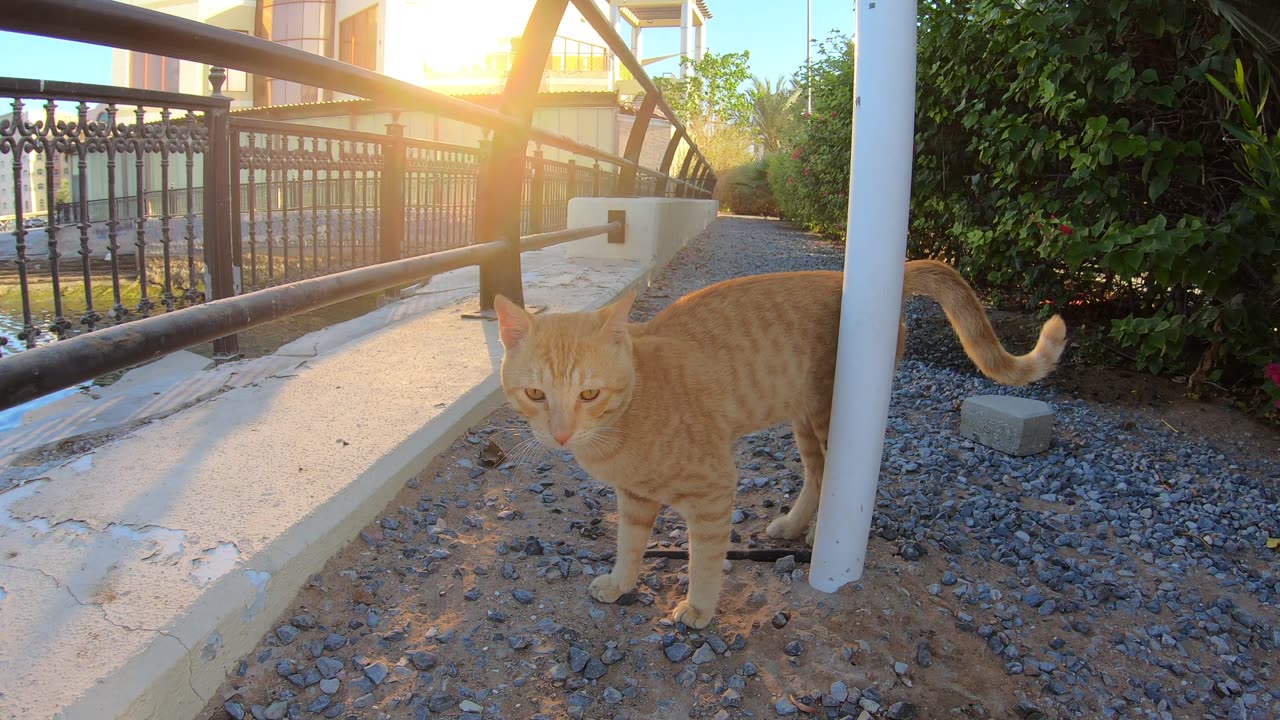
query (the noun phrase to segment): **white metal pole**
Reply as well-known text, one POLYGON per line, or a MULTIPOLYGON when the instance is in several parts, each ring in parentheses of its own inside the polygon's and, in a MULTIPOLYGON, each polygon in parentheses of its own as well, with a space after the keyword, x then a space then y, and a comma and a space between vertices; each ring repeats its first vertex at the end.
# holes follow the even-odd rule
MULTIPOLYGON (((612 91, 616 89, 620 74, 622 65, 615 54, 611 51, 607 51, 609 76, 608 81, 608 90, 612 91)), ((618 0, 610 0, 609 4, 610 18, 610 24, 614 32, 620 35, 622 22, 618 0)))
POLYGON ((806 109, 806 113, 812 115, 812 90, 811 67, 812 31, 811 13, 812 7, 812 0, 807 0, 806 13, 806 86, 807 92, 806 109))
MULTIPOLYGON (((692 30, 692 0, 682 0, 680 8, 681 35, 680 40, 680 55, 693 61, 692 30)), ((682 58, 678 78, 684 79, 688 76, 689 71, 682 58)))
POLYGON ((870 533, 892 385, 906 251, 912 168, 916 58, 916 0, 857 0, 854 104, 848 233, 832 417, 810 580, 815 589, 830 593, 862 576, 870 533))

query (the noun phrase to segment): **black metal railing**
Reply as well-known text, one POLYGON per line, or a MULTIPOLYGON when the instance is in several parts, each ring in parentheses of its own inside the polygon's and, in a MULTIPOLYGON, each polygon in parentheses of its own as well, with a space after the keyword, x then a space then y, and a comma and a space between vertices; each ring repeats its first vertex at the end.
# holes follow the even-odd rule
POLYGON ((21 289, 22 343, 33 348, 44 337, 62 340, 0 359, 0 408, 212 338, 217 358, 237 356, 236 332, 273 318, 323 307, 361 292, 372 292, 447 268, 479 263, 481 311, 490 312, 497 293, 523 303, 519 253, 594 234, 621 232, 619 224, 566 232, 568 200, 584 196, 710 197, 716 177, 643 69, 591 0, 571 0, 647 92, 622 156, 532 126, 534 100, 555 32, 570 0, 537 0, 497 110, 484 107, 309 53, 184 19, 107 0, 10 0, 0 18, 0 29, 76 40, 210 64, 210 97, 0 78, 0 98, 12 98, 11 118, 0 121, 0 153, 11 155, 17 205, 10 258, 0 255, 0 282, 10 265, 21 289), (225 67, 362 97, 393 113, 384 135, 231 116, 229 99, 221 94, 225 67), (407 138, 396 108, 409 108, 485 128, 492 137, 473 148, 407 138), (46 228, 28 228, 23 169, 33 159, 44 161, 46 228), (638 161, 649 118, 660 112, 675 128, 659 168, 642 168, 638 161), (47 318, 35 312, 35 285, 52 299, 47 318), (568 162, 545 159, 543 147, 569 153, 568 162), (79 293, 70 293, 66 277, 73 264, 79 293), (74 34, 57 17, 79 18, 74 34), (42 118, 25 112, 32 102, 42 104, 42 118), (171 315, 196 325, 176 331, 171 315), (263 315, 263 292, 277 303, 263 315), (70 202, 61 189, 66 180, 73 184, 70 202), (678 173, 672 167, 680 149, 685 151, 678 173))

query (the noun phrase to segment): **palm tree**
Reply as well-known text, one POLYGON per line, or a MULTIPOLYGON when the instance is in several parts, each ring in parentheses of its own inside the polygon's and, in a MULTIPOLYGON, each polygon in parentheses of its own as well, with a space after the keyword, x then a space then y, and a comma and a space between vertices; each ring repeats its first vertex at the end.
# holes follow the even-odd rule
POLYGON ((796 118, 793 106, 799 96, 799 92, 791 82, 780 75, 775 84, 767 78, 752 77, 752 87, 748 92, 752 105, 752 124, 756 137, 758 153, 762 155, 777 151, 797 127, 796 118))
POLYGON ((1280 12, 1276 11, 1275 0, 1201 0, 1211 11, 1223 18, 1232 26, 1273 70, 1280 70, 1280 12))

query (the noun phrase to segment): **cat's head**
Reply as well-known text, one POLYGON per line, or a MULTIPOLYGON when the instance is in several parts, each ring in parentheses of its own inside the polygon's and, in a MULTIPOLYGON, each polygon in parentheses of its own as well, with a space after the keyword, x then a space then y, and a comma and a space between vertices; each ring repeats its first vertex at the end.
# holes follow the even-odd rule
POLYGON ((501 367, 501 382, 510 405, 528 421, 537 439, 547 447, 582 452, 587 451, 606 452, 619 441, 616 423, 632 397, 635 375, 631 338, 627 328, 628 313, 635 296, 633 292, 599 311, 536 316, 499 295, 494 302, 505 352, 501 367))

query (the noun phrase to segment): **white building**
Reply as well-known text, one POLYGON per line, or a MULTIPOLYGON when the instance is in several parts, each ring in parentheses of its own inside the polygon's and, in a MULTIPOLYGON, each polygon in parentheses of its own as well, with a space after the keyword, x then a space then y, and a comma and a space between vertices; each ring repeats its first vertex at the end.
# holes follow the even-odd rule
MULTIPOLYGON (((501 91, 535 0, 471 0, 467 2, 417 0, 124 0, 133 4, 267 39, 335 59, 448 94, 487 94, 501 91)), ((542 91, 635 91, 605 43, 571 3, 562 20, 543 78, 542 91)), ((594 0, 622 37, 630 36, 633 53, 640 55, 644 28, 681 27, 681 54, 697 59, 705 53, 706 23, 711 16, 705 0, 594 0)), ((114 51, 114 83, 121 86, 199 94, 207 94, 207 66, 124 50, 114 51)), ((232 72, 224 89, 238 107, 286 105, 344 99, 331 91, 232 72)))
MULTIPOLYGON (((21 213, 24 219, 48 219, 48 213, 51 207, 56 210, 59 193, 64 183, 70 180, 70 158, 55 154, 49 163, 46 154, 29 151, 22 158, 21 169, 15 173, 11 155, 5 155, 5 162, 0 163, 0 228, 11 228, 21 203, 21 213), (15 193, 15 185, 20 184, 21 192, 15 193), (51 190, 53 198, 52 206, 49 201, 51 190)), ((26 114, 28 123, 47 119, 45 111, 31 109, 26 114)), ((58 112, 55 116, 56 120, 75 120, 75 115, 58 112)))

